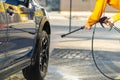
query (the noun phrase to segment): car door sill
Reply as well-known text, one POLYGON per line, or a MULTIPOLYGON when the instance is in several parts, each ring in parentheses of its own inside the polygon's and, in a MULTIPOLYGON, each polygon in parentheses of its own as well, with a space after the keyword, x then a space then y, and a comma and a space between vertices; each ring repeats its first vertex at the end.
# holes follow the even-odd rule
POLYGON ((27 58, 13 65, 11 65, 6 68, 0 70, 0 80, 1 80, 14 73, 19 71, 23 69, 31 64, 31 59, 29 58, 27 58), (6 74, 7 74, 7 75, 6 76, 6 74))

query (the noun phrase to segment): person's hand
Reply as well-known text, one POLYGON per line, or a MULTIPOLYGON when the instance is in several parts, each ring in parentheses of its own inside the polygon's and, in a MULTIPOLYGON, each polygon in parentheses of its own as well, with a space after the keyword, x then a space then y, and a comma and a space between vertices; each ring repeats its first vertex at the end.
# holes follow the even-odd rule
POLYGON ((91 26, 86 24, 85 23, 84 29, 86 29, 90 30, 91 28, 91 26))

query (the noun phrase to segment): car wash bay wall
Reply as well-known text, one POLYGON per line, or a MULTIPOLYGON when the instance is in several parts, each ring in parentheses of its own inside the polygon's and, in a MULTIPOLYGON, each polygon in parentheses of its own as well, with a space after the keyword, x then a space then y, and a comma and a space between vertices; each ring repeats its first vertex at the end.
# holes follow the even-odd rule
MULTIPOLYGON (((71 0, 72 2, 72 11, 91 11, 95 8, 94 7, 96 0, 71 0)), ((70 0, 60 0, 60 11, 69 11, 70 9, 70 0)), ((115 12, 116 10, 111 7, 107 5, 107 6, 105 10, 105 11, 110 12, 115 12)))

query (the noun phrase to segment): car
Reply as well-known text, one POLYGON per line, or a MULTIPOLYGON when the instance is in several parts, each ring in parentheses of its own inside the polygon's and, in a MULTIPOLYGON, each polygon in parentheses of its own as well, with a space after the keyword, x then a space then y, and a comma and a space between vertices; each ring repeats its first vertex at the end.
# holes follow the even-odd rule
POLYGON ((22 70, 22 72, 26 80, 43 80, 46 75, 48 67, 49 57, 50 39, 51 31, 49 19, 46 10, 40 5, 40 1, 38 0, 0 0, 0 80, 2 80, 19 71, 22 70))

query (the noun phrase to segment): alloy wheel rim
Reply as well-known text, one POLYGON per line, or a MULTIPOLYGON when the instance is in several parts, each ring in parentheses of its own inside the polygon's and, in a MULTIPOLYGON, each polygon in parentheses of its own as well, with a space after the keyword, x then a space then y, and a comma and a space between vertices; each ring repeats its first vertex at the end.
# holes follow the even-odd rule
POLYGON ((47 70, 48 56, 48 52, 49 44, 48 37, 44 35, 43 36, 41 40, 41 51, 39 61, 41 74, 44 74, 47 70))

